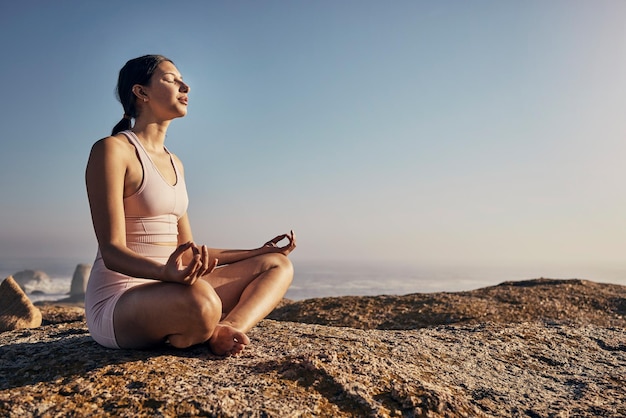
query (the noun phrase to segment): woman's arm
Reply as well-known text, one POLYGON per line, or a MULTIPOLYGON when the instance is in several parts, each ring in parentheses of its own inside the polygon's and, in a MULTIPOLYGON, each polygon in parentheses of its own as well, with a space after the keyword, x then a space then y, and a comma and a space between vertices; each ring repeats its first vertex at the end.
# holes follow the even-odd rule
POLYGON ((280 235, 267 242, 261 247, 249 250, 225 249, 218 249, 210 248, 208 253, 219 259, 219 265, 225 264, 229 264, 259 255, 270 253, 280 253, 286 256, 294 250, 296 246, 296 239, 294 231, 290 231, 290 233, 280 235), (285 239, 289 240, 284 246, 278 246, 278 243, 285 239))
MULTIPOLYGON (((247 259, 252 257, 269 253, 280 253, 287 255, 295 249, 296 245, 295 233, 291 230, 290 234, 284 234, 277 236, 260 247, 255 249, 226 249, 208 248, 209 264, 213 266, 220 265, 230 264, 247 259), (285 238, 289 242, 280 248, 277 244, 285 238)), ((193 241, 190 224, 186 213, 179 221, 178 225, 179 239, 179 243, 193 241)), ((190 250, 185 255, 184 262, 190 259, 191 255, 190 250)))
MULTIPOLYGON (((107 268, 129 276, 187 283, 192 283, 198 277, 197 270, 203 270, 200 261, 190 262, 185 269, 179 261, 184 252, 194 247, 192 243, 185 243, 174 252, 165 266, 131 251, 126 245, 126 236, 123 200, 126 183, 126 178, 134 152, 131 144, 117 137, 107 137, 95 143, 91 151, 86 171, 86 185, 94 228, 103 260, 107 268)), ((200 254, 199 250, 195 248, 195 255, 200 254)), ((197 257, 192 257, 191 260, 201 258, 201 254, 197 257)))

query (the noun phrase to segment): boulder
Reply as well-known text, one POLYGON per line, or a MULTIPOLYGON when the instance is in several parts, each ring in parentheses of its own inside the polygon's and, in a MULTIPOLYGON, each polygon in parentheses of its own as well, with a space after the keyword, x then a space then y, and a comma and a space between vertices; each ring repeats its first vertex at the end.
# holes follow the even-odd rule
POLYGON ((42 315, 39 309, 34 306, 11 275, 0 284, 0 332, 14 330, 24 328, 34 328, 39 327, 42 323, 42 315))
POLYGON ((12 276, 16 283, 27 293, 31 293, 34 291, 40 291, 46 289, 50 286, 51 280, 49 276, 45 272, 38 270, 33 270, 27 269, 14 273, 12 276))
POLYGON ((92 265, 88 264, 78 264, 74 272, 71 284, 70 293, 70 297, 73 299, 84 299, 87 283, 91 270, 92 265))

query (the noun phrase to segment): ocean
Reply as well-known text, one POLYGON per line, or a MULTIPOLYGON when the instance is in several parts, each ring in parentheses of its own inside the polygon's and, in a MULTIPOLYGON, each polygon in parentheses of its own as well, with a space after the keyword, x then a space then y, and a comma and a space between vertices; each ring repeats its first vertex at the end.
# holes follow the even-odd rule
MULTIPOLYGON (((299 300, 319 297, 336 296, 401 295, 413 293, 452 292, 470 290, 496 285, 505 281, 515 281, 533 279, 541 277, 565 279, 578 278, 603 283, 611 283, 626 285, 626 265, 614 266, 557 264, 549 265, 464 265, 454 264, 422 265, 406 263, 363 263, 352 261, 304 261, 294 260, 295 273, 294 280, 286 295, 288 299, 299 300)), ((92 260, 73 258, 13 258, 0 260, 0 280, 19 271, 27 269, 44 271, 50 278, 49 283, 36 289, 27 289, 27 294, 34 301, 63 299, 69 293, 72 276, 77 265, 81 263, 91 263, 92 260)))

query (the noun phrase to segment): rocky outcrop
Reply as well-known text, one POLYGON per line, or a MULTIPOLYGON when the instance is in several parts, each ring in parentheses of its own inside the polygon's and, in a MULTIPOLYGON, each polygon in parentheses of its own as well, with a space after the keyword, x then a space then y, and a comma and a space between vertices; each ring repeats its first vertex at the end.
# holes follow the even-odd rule
POLYGON ((33 305, 17 282, 10 276, 0 283, 0 332, 18 329, 39 327, 42 323, 42 315, 39 309, 33 305))
POLYGON ((380 297, 385 303, 377 303, 378 298, 329 298, 289 303, 278 309, 271 318, 263 321, 249 333, 252 343, 241 356, 226 359, 214 356, 202 345, 184 351, 166 347, 147 351, 109 350, 97 345, 89 336, 79 306, 40 305, 45 318, 56 318, 40 328, 0 333, 0 416, 157 416, 325 416, 330 417, 353 416, 501 417, 516 416, 626 416, 625 370, 626 366, 626 333, 623 320, 624 288, 587 282, 531 281, 458 294, 431 294, 427 302, 414 295, 414 306, 403 297, 380 297), (527 316, 509 322, 508 310, 523 298, 527 316), (348 326, 333 316, 342 309, 346 318, 359 318, 371 328, 348 326), (567 321, 560 312, 573 309, 575 297, 584 297, 574 321, 567 321), (385 304, 390 328, 395 328, 405 321, 411 329, 386 329, 379 317, 385 304), (414 318, 421 310, 423 314, 431 313, 429 325, 417 326, 414 318), (551 299, 555 293, 570 293, 571 301, 564 305, 551 299), (315 314, 317 323, 292 322, 296 318, 315 314), (322 324, 326 307, 332 302, 342 308, 330 308, 329 322, 322 324), (490 315, 488 320, 469 319, 482 312, 490 315), (448 323, 453 318, 467 318, 467 322, 448 323), (395 303, 402 308, 394 315, 395 303))
POLYGON ((466 292, 417 294, 398 296, 349 297, 309 299, 281 306, 270 315, 272 319, 368 329, 411 329, 454 324, 473 325, 488 322, 511 324, 540 320, 555 323, 574 325, 592 324, 609 327, 626 327, 626 286, 602 284, 584 280, 559 280, 541 279, 503 283, 499 285, 466 292))
POLYGON ((39 270, 22 270, 13 274, 12 276, 16 282, 26 293, 30 293, 34 291, 39 291, 46 288, 50 285, 51 280, 49 276, 44 272, 39 270))
POLYGON ((70 291, 69 300, 74 301, 84 301, 85 293, 87 284, 91 270, 92 266, 89 264, 78 264, 75 269, 71 283, 70 291))

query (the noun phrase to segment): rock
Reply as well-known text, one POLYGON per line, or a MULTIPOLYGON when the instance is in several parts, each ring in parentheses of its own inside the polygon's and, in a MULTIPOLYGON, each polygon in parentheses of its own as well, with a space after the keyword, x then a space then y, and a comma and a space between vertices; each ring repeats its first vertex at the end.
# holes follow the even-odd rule
POLYGON ((0 334, 0 416, 135 416, 294 417, 298 416, 353 417, 423 416, 428 417, 593 416, 626 416, 626 397, 624 373, 626 366, 626 328, 617 316, 624 312, 626 287, 581 281, 536 281, 504 284, 470 292, 419 295, 348 298, 343 297, 286 303, 280 309, 290 308, 292 317, 315 317, 319 324, 266 319, 249 332, 252 343, 239 357, 217 358, 201 345, 182 351, 165 346, 151 350, 112 350, 101 347, 90 338, 78 305, 41 305, 45 317, 65 318, 69 321, 0 334), (421 309, 431 325, 418 326, 415 318, 421 309), (360 317, 367 326, 349 327, 346 323, 360 317), (580 299, 564 304, 564 298, 552 299, 559 293, 580 299), (506 314, 518 301, 527 307, 506 314), (527 317, 510 322, 511 317, 524 311, 527 317), (561 312, 578 315, 569 322, 561 312), (487 313, 488 320, 480 322, 477 315, 487 313), (405 322, 412 329, 396 329, 405 322), (325 306, 331 308, 324 322, 325 306))
POLYGON ((92 265, 88 264, 78 264, 74 272, 71 284, 70 293, 70 297, 74 300, 84 300, 85 293, 87 284, 91 270, 92 265))
POLYGON ((70 411, 76 416, 247 416, 258 417, 325 416, 329 417, 368 416, 490 417, 527 416, 624 416, 626 412, 623 371, 626 366, 626 346, 623 329, 588 326, 547 325, 539 322, 510 325, 492 324, 441 327, 406 331, 369 330, 264 320, 249 333, 253 343, 240 357, 222 359, 212 355, 203 346, 181 351, 169 348, 141 351, 105 349, 92 341, 83 323, 57 324, 26 331, 14 331, 0 336, 0 416, 62 416, 70 411))
POLYGON ((369 329, 415 329, 440 325, 463 324, 479 324, 487 322, 508 323, 506 324, 534 321, 538 319, 555 323, 578 325, 592 324, 609 327, 626 327, 626 286, 602 284, 584 280, 541 279, 503 283, 499 285, 465 292, 448 293, 412 294, 400 296, 344 297, 310 299, 283 305, 270 314, 269 318, 278 320, 369 329))
POLYGON ((30 293, 34 291, 48 288, 51 282, 50 278, 45 272, 38 270, 23 270, 11 275, 17 283, 26 293, 30 293))
POLYGON ((85 321, 84 302, 74 302, 70 301, 66 302, 56 301, 39 301, 34 304, 41 311, 43 318, 42 326, 43 325, 67 323, 79 321, 85 321))
POLYGON ((34 306, 14 279, 10 276, 0 284, 0 332, 25 328, 34 328, 39 327, 42 323, 42 315, 39 309, 34 306))

